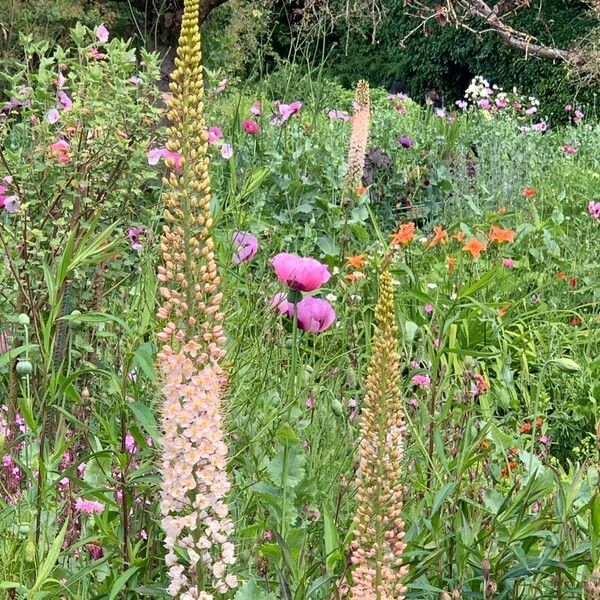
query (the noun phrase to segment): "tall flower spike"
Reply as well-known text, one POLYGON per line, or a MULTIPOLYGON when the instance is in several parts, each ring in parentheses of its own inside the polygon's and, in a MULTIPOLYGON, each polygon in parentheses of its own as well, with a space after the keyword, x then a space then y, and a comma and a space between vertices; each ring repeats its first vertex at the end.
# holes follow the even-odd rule
POLYGON ((400 483, 400 468, 403 451, 403 438, 405 427, 399 384, 399 355, 396 348, 397 330, 395 320, 392 278, 385 265, 380 275, 380 293, 375 315, 377 324, 370 363, 367 373, 366 392, 362 407, 361 430, 361 441, 359 447, 359 466, 357 480, 357 512, 354 518, 355 528, 355 539, 352 543, 351 559, 353 566, 350 596, 353 600, 404 600, 406 589, 402 582, 408 571, 408 565, 403 565, 402 554, 405 548, 404 537, 404 523, 401 516, 402 502, 402 487, 400 483))
POLYGON ((225 499, 231 485, 226 471, 227 451, 222 429, 221 402, 225 380, 218 361, 223 358, 225 338, 222 327, 220 281, 215 260, 210 207, 210 184, 208 174, 207 135, 204 131, 200 33, 198 28, 199 12, 198 0, 185 0, 182 26, 171 84, 172 98, 169 102, 166 164, 172 170, 164 182, 163 198, 165 225, 161 239, 163 265, 158 267, 159 289, 163 302, 157 316, 166 323, 158 336, 163 345, 157 357, 162 374, 162 483, 160 501, 170 581, 167 593, 181 600, 211 600, 215 592, 224 593, 238 584, 235 576, 226 574, 227 567, 235 562, 234 546, 228 539, 234 530, 225 499))
POLYGON ((346 186, 349 192, 355 192, 361 186, 364 167, 366 150, 369 132, 370 110, 370 96, 369 85, 367 81, 360 80, 357 85, 354 106, 354 111, 352 117, 352 127, 348 155, 348 164, 346 178, 346 186))

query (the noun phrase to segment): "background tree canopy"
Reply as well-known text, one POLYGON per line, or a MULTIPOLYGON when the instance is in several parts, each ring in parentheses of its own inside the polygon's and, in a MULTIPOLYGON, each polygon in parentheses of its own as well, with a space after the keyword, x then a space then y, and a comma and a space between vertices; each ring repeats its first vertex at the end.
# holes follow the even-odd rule
MULTIPOLYGON (((467 27, 444 26, 439 19, 421 20, 404 0, 355 0, 348 2, 333 0, 260 0, 213 0, 205 3, 207 66, 222 70, 224 77, 262 75, 289 60, 308 68, 325 58, 324 74, 349 88, 360 78, 368 79, 373 86, 389 87, 394 79, 403 80, 411 96, 420 100, 432 88, 438 89, 448 105, 461 97, 473 76, 479 75, 504 88, 518 87, 540 98, 545 115, 562 116, 564 104, 576 102, 595 109, 595 86, 580 86, 564 63, 534 58, 506 46, 498 36, 480 23, 465 23, 467 27)), ((1 32, 0 50, 5 61, 10 59, 20 32, 34 32, 38 39, 43 36, 56 40, 78 19, 94 22, 103 17, 115 31, 137 36, 152 47, 169 47, 176 37, 182 0, 93 2, 89 0, 48 0, 32 3, 15 0, 0 0, 1 32)), ((508 16, 510 26, 533 36, 540 44, 569 49, 578 44, 593 45, 597 24, 590 13, 590 3, 578 0, 538 0, 508 16)))

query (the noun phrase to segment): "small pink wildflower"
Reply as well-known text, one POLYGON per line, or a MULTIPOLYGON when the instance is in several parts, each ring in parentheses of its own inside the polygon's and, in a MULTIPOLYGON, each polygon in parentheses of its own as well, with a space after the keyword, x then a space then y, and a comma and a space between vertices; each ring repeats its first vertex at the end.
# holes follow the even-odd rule
POLYGON ((592 217, 596 219, 600 219, 600 201, 597 201, 591 200, 588 204, 587 208, 589 213, 592 217))
POLYGON ((514 266, 514 262, 512 259, 508 258, 504 258, 502 262, 503 262, 503 266, 507 268, 513 268, 514 266))
POLYGON ((226 160, 228 160, 232 158, 233 154, 233 147, 228 143, 224 143, 221 147, 221 156, 226 160))
POLYGON ((260 131, 260 125, 256 121, 249 119, 245 119, 242 124, 242 126, 245 132, 251 135, 257 135, 260 131))
POLYGON ((566 145, 561 146, 562 151, 566 154, 571 156, 576 154, 578 149, 568 144, 564 144, 566 145))
POLYGON ((102 43, 106 43, 108 41, 109 37, 109 32, 107 28, 105 27, 103 23, 97 27, 95 31, 97 39, 102 43))
POLYGON ((223 137, 222 129, 217 126, 212 126, 207 129, 208 137, 208 144, 214 144, 223 137))
POLYGON ((250 109, 250 112, 255 116, 261 116, 262 112, 261 111, 261 103, 258 99, 250 109))
POLYGON ((97 501, 91 500, 85 500, 81 498, 78 498, 75 503, 75 509, 81 512, 88 514, 99 514, 103 512, 105 507, 102 503, 97 501))
POLYGON ((430 314, 434 312, 434 306, 431 304, 426 304, 424 307, 424 311, 428 314, 430 314))
POLYGON ((414 375, 411 379, 412 384, 422 388, 429 388, 431 384, 431 380, 429 375, 419 374, 418 375, 414 375))
POLYGON ((50 124, 54 124, 59 120, 60 116, 60 115, 59 111, 55 108, 48 110, 47 117, 47 119, 50 124))

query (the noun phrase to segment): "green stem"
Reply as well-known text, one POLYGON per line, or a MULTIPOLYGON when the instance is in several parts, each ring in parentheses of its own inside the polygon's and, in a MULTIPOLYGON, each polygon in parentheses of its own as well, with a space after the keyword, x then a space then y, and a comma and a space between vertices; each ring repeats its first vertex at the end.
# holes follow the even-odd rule
MULTIPOLYGON (((298 353, 297 342, 298 335, 297 316, 297 302, 293 302, 294 310, 292 330, 292 344, 291 361, 289 374, 287 395, 289 400, 287 413, 285 417, 289 422, 290 410, 294 403, 295 395, 295 384, 298 353)), ((281 538, 285 540, 287 529, 286 509, 287 507, 287 475, 289 456, 289 444, 285 442, 281 480, 282 494, 282 509, 281 538)))

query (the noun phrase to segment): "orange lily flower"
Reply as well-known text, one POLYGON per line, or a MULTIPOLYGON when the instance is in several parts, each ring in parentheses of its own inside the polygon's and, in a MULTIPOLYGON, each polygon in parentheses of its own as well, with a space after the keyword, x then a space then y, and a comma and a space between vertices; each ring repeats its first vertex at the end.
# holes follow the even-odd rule
POLYGON ((505 214, 506 212, 506 207, 504 206, 500 206, 497 211, 500 214, 505 214))
POLYGON ((462 242, 465 238, 465 233, 459 230, 454 234, 453 238, 459 242, 462 242))
POLYGON ((471 237, 463 247, 462 249, 471 253, 472 257, 475 259, 479 259, 482 251, 484 251, 487 249, 487 245, 485 242, 481 242, 477 237, 471 237))
POLYGON ((520 433, 527 433, 532 430, 532 425, 531 423, 526 421, 527 422, 522 423, 519 429, 520 433))
POLYGON ((434 226, 434 235, 433 239, 429 242, 428 247, 432 248, 440 244, 446 244, 448 241, 448 234, 446 230, 444 230, 442 226, 434 226))
POLYGON ((489 237, 490 241, 495 241, 500 244, 505 242, 509 243, 513 242, 516 232, 513 230, 505 229, 495 226, 491 226, 490 233, 489 237))
POLYGON ((566 274, 565 273, 561 271, 556 274, 556 279, 560 281, 564 280, 566 278, 566 274))
POLYGON ((415 230, 415 226, 414 222, 410 222, 405 224, 400 225, 398 232, 392 236, 392 244, 397 245, 406 245, 411 242, 414 238, 415 230))
POLYGON ((349 282, 353 283, 360 279, 366 278, 365 277, 365 276, 362 272, 358 271, 354 271, 354 272, 346 274, 345 277, 349 282))
POLYGON ((457 262, 457 258, 452 256, 448 256, 446 259, 445 265, 448 270, 450 274, 453 273, 454 270, 457 262))
POLYGON ((347 263, 355 269, 357 270, 361 270, 364 264, 365 256, 363 255, 358 255, 354 256, 347 256, 345 259, 347 263))

